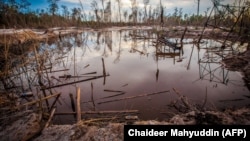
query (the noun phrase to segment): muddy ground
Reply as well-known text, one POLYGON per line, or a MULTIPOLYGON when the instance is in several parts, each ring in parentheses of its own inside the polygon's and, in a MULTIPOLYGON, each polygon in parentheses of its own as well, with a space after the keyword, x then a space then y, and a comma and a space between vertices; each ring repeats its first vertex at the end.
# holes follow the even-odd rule
POLYGON ((234 71, 238 71, 242 73, 243 74, 243 78, 245 82, 245 83, 249 90, 250 90, 250 49, 249 49, 250 47, 248 46, 248 50, 245 52, 239 55, 229 57, 224 59, 223 62, 225 64, 224 66, 228 69, 234 71))
POLYGON ((0 137, 1 141, 27 141, 25 140, 42 141, 46 140, 53 141, 70 141, 68 140, 77 141, 82 141, 80 140, 89 141, 111 141, 122 141, 124 137, 124 125, 202 125, 200 124, 207 125, 250 125, 250 107, 245 107, 238 109, 228 109, 224 111, 198 111, 196 110, 188 112, 184 114, 179 114, 174 116, 168 120, 164 121, 151 120, 145 121, 138 120, 132 121, 132 120, 125 122, 114 122, 110 119, 99 119, 83 120, 75 124, 71 125, 51 125, 45 128, 41 121, 41 115, 34 113, 30 111, 19 113, 18 117, 9 124, 0 127, 0 137))
MULTIPOLYGON (((1 141, 32 140, 37 141, 48 140, 52 141, 60 140, 64 141, 73 140, 106 140, 123 141, 123 127, 127 124, 144 124, 155 125, 159 124, 170 125, 176 125, 180 124, 185 125, 210 124, 216 125, 225 124, 243 124, 250 125, 250 107, 244 107, 239 109, 227 109, 223 111, 210 110, 206 111, 202 110, 198 110, 195 108, 190 108, 189 112, 181 114, 178 114, 164 121, 148 120, 150 121, 130 120, 123 122, 115 122, 110 119, 101 119, 83 120, 76 124, 70 125, 51 125, 46 128, 44 128, 46 121, 44 121, 42 114, 36 113, 34 111, 14 112, 10 116, 6 116, 1 113, 0 137, 1 141)), ((2 30, 0 35, 1 39, 0 44, 5 45, 24 43, 28 41, 43 41, 52 38, 59 38, 64 35, 77 33, 81 33, 83 30, 73 28, 65 30, 60 28, 59 29, 41 30, 29 30, 31 29, 23 30, 2 30)), ((249 44, 248 49, 240 54, 226 58, 222 62, 226 68, 230 70, 243 72, 242 73, 247 86, 250 90, 250 55, 249 44)), ((3 109, 6 101, 7 101, 4 97, 0 97, 0 108, 3 109)), ((197 36, 198 34, 191 33, 197 36)))

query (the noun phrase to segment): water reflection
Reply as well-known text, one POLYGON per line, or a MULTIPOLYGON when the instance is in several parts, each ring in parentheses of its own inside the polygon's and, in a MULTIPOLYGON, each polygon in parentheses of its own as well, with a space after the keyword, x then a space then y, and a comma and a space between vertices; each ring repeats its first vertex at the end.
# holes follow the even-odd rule
MULTIPOLYGON (((220 51, 221 42, 212 40, 204 40, 199 44, 196 43, 196 39, 185 39, 181 42, 179 38, 165 38, 163 43, 156 42, 157 35, 150 30, 116 30, 104 29, 99 31, 86 31, 81 34, 75 34, 63 37, 57 42, 49 44, 41 43, 38 52, 45 59, 41 60, 46 67, 45 74, 41 79, 46 87, 46 91, 57 92, 63 92, 60 98, 61 104, 57 103, 57 112, 72 112, 71 103, 69 96, 70 93, 74 99, 76 96, 76 87, 81 87, 81 108, 83 111, 134 110, 139 110, 140 114, 139 119, 163 119, 167 116, 161 113, 166 111, 170 113, 173 112, 167 106, 174 100, 178 98, 172 90, 174 88, 191 100, 195 104, 203 104, 205 95, 207 95, 207 107, 212 105, 218 108, 248 105, 250 100, 243 96, 249 94, 249 90, 244 86, 244 82, 238 72, 233 72, 225 69, 220 62, 225 56, 233 54, 232 48, 226 48, 222 51, 220 51), (220 102, 229 99, 242 99, 240 103, 238 101, 224 102, 220 102), (163 91, 169 91, 169 93, 159 93, 163 91)), ((67 122, 74 116, 64 117, 62 121, 67 122)), ((29 87, 34 86, 36 81, 33 80, 29 87)))

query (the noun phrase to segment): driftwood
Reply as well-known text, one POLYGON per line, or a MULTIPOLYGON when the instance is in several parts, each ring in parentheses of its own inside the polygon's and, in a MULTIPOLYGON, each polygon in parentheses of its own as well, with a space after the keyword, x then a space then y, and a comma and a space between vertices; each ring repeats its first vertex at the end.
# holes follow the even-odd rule
POLYGON ((87 76, 79 76, 67 75, 62 75, 64 76, 59 76, 59 78, 67 78, 65 79, 74 78, 85 77, 87 76))
POLYGON ((88 75, 80 76, 66 75, 62 75, 64 76, 59 76, 59 78, 65 78, 66 80, 71 78, 75 78, 86 77, 98 77, 96 76, 90 76, 88 75))
POLYGON ((24 107, 26 106, 35 104, 41 101, 43 101, 49 99, 53 97, 55 97, 61 94, 62 93, 59 93, 55 94, 42 98, 38 100, 36 100, 29 102, 26 103, 15 107, 15 108, 19 108, 24 107))
POLYGON ((50 112, 58 100, 60 96, 61 95, 57 95, 54 101, 51 106, 50 110, 49 110, 50 112))
POLYGON ((122 93, 124 91, 114 90, 104 89, 105 92, 115 92, 122 93))
POLYGON ((44 128, 47 128, 49 125, 54 115, 56 108, 53 108, 51 112, 50 116, 47 122, 46 123, 44 128))
POLYGON ((219 102, 230 102, 239 101, 243 101, 245 99, 228 99, 226 100, 219 100, 219 102))
POLYGON ((96 74, 98 72, 91 72, 82 74, 80 75, 87 75, 92 74, 96 74))
POLYGON ((100 99, 104 99, 114 97, 121 95, 124 95, 126 93, 124 92, 121 93, 109 96, 103 97, 100 99))
POLYGON ((68 71, 70 69, 65 69, 61 70, 56 70, 48 72, 49 73, 51 73, 63 71, 68 71))
MULTIPOLYGON (((117 94, 111 95, 110 96, 105 96, 105 97, 103 97, 96 100, 105 99, 107 98, 115 97, 120 95, 124 95, 125 94, 125 92, 121 92, 117 94)), ((91 99, 90 101, 86 101, 81 103, 89 103, 92 102, 95 110, 95 103, 93 97, 91 99)), ((93 96, 93 94, 92 95, 93 96)), ((93 92, 92 92, 93 93, 93 92)))
MULTIPOLYGON (((104 77, 103 75, 99 76, 97 76, 90 78, 82 80, 80 80, 76 81, 63 84, 61 84, 49 87, 45 88, 41 88, 44 89, 49 89, 53 88, 60 87, 68 85, 71 85, 77 83, 88 81, 100 78, 104 77)), ((109 75, 104 76, 106 77, 106 76, 110 76, 109 75)))
POLYGON ((123 87, 128 86, 128 84, 124 84, 124 85, 121 86, 123 87))
POLYGON ((146 94, 144 94, 133 96, 123 98, 111 100, 109 101, 100 102, 97 104, 101 104, 106 103, 119 101, 124 100, 131 99, 135 98, 142 97, 146 96, 159 94, 169 92, 169 90, 166 91, 158 92, 146 94))
POLYGON ((88 63, 86 66, 83 67, 86 68, 90 66, 88 63))
MULTIPOLYGON (((122 110, 120 111, 87 111, 83 112, 82 110, 81 114, 110 114, 125 113, 138 113, 138 110, 122 110)), ((55 113, 55 115, 69 115, 76 114, 76 112, 66 112, 62 113, 55 113)))

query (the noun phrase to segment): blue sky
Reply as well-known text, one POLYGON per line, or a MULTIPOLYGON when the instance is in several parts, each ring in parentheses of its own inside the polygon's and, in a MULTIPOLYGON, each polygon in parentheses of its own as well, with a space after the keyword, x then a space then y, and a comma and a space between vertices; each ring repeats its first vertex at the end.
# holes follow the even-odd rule
MULTIPOLYGON (((173 13, 175 7, 176 8, 182 8, 183 13, 189 14, 189 15, 198 13, 197 12, 197 1, 199 0, 162 0, 162 4, 163 4, 165 8, 165 12, 167 15, 173 13)), ((30 8, 35 11, 37 9, 42 9, 46 10, 48 8, 48 4, 47 0, 28 0, 31 4, 30 8)), ((60 9, 62 9, 60 5, 66 5, 70 11, 74 7, 80 7, 79 0, 60 0, 58 4, 60 9)), ((200 0, 200 14, 204 14, 208 7, 212 8, 212 4, 211 0, 200 0)), ((81 0, 82 3, 84 7, 86 13, 89 13, 87 12, 92 10, 90 5, 93 0, 81 0)), ((131 5, 131 4, 130 0, 121 0, 122 6, 122 11, 128 10, 129 12, 131 5)), ((149 5, 154 8, 158 5, 160 0, 149 0, 149 5)), ((117 4, 116 0, 111 0, 112 6, 112 10, 114 11, 118 11, 117 4)), ((139 8, 143 8, 143 0, 136 0, 139 7, 139 8)), ((232 3, 236 0, 224 0, 223 3, 232 3)), ((101 0, 96 0, 98 4, 98 5, 101 9, 101 0)), ((108 0, 104 0, 105 4, 108 0)))
MULTIPOLYGON (((28 1, 30 4, 31 2, 30 9, 34 11, 38 9, 42 9, 46 10, 49 6, 49 2, 48 4, 47 0, 28 0, 28 1)), ((59 8, 60 9, 61 9, 61 5, 65 5, 68 6, 68 9, 72 9, 74 7, 79 7, 79 0, 72 1, 68 0, 70 1, 65 0, 61 0, 58 2, 59 8)), ((19 1, 21 0, 16 0, 19 1)))

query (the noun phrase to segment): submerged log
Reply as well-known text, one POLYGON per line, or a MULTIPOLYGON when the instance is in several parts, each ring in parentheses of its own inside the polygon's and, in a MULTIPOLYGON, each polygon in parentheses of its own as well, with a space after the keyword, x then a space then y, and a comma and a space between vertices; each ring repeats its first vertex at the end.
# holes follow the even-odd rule
POLYGON ((101 104, 106 103, 119 101, 124 100, 131 99, 135 98, 142 97, 146 96, 159 94, 169 92, 169 90, 165 91, 152 93, 144 94, 133 96, 122 98, 108 101, 99 102, 98 104, 101 104))
POLYGON ((48 72, 49 73, 57 72, 64 71, 68 71, 70 69, 65 69, 61 70, 56 70, 48 72))
POLYGON ((80 76, 66 75, 62 75, 64 76, 59 76, 59 78, 65 78, 66 80, 71 78, 75 78, 86 77, 95 77, 97 76, 92 76, 86 75, 80 76))
POLYGON ((27 92, 23 93, 19 96, 23 98, 26 97, 32 97, 33 95, 33 93, 31 92, 27 92))
POLYGON ((123 91, 115 90, 104 89, 105 92, 114 92, 123 93, 123 91))
POLYGON ((124 85, 121 86, 123 87, 128 86, 128 84, 124 84, 124 85))
MULTIPOLYGON (((49 89, 53 88, 60 87, 64 86, 78 83, 92 80, 104 77, 103 75, 99 76, 97 76, 90 78, 82 80, 80 80, 76 81, 63 84, 61 84, 49 87, 43 88, 41 90, 45 89, 49 89)), ((105 77, 108 76, 110 75, 106 75, 105 77)))
POLYGON ((96 74, 98 72, 91 72, 82 74, 80 75, 87 75, 92 74, 96 74))
POLYGON ((103 97, 100 99, 104 99, 114 97, 118 96, 123 95, 126 93, 124 92, 121 93, 109 96, 103 97))
POLYGON ((90 66, 88 63, 86 66, 83 67, 86 68, 90 66))
MULTIPOLYGON (((83 112, 82 110, 81 114, 111 114, 126 113, 137 113, 140 111, 136 110, 123 110, 119 111, 87 111, 83 112)), ((55 113, 55 115, 69 115, 76 114, 76 112, 65 112, 61 113, 55 113)))

